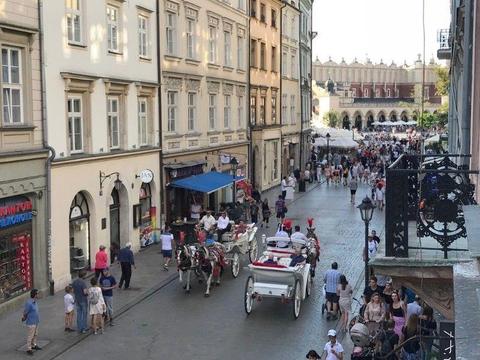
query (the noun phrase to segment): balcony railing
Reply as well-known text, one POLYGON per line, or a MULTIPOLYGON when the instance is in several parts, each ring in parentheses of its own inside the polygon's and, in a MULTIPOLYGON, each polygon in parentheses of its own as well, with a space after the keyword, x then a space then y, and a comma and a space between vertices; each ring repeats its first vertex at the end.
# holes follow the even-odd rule
POLYGON ((450 38, 451 34, 449 29, 440 29, 437 33, 437 41, 439 45, 439 47, 437 51, 437 56, 439 59, 446 60, 450 59, 451 55, 451 43, 450 38))

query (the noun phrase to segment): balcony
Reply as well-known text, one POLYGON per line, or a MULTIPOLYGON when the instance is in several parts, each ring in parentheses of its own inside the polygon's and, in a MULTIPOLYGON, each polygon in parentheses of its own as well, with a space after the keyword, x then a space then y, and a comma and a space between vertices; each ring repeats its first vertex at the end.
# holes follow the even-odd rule
POLYGON ((437 51, 437 55, 438 59, 443 60, 449 60, 451 57, 451 43, 450 38, 451 36, 450 29, 441 29, 437 31, 437 41, 439 45, 439 47, 437 51))

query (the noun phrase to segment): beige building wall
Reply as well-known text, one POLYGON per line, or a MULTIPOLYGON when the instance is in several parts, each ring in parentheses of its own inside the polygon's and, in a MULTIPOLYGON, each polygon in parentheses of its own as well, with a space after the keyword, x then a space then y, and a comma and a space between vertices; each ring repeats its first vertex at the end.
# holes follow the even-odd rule
POLYGON ((251 0, 250 5, 250 123, 252 127, 252 160, 255 164, 252 164, 254 184, 259 190, 264 190, 279 184, 281 179, 281 137, 280 90, 281 72, 280 65, 281 33, 280 28, 281 2, 276 0, 251 0))
POLYGON ((293 170, 300 167, 299 161, 300 157, 301 106, 300 85, 299 36, 300 12, 297 7, 287 5, 282 7, 282 42, 281 65, 281 93, 282 91, 281 106, 282 138, 282 176, 286 175, 293 170))
MULTIPOLYGON (((160 205, 160 158, 158 116, 158 82, 156 56, 156 2, 152 0, 125 1, 117 0, 96 1, 78 0, 69 2, 43 2, 45 50, 46 105, 48 110, 48 142, 56 150, 56 157, 52 164, 52 221, 52 271, 56 289, 60 289, 67 284, 81 266, 94 267, 94 257, 99 245, 121 247, 131 240, 135 251, 139 249, 143 233, 153 235, 150 231, 155 225, 153 217, 141 226, 133 225, 133 217, 137 217, 142 170, 150 170, 153 175, 152 183, 143 187, 150 188, 149 201, 154 208, 160 205), (77 206, 77 199, 85 200, 83 206, 77 206)), ((149 218, 149 211, 142 209, 140 216, 149 218)))

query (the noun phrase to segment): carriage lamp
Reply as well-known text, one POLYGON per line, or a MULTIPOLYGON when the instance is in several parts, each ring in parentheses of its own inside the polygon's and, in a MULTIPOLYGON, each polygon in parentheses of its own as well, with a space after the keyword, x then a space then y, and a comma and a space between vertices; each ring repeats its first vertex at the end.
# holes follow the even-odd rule
POLYGON ((369 260, 368 253, 368 244, 369 224, 372 218, 375 207, 370 199, 367 195, 362 201, 360 205, 357 206, 360 212, 362 221, 364 221, 365 225, 365 240, 364 238, 365 244, 365 287, 367 287, 369 283, 369 271, 368 264, 369 260))
POLYGON ((106 179, 110 178, 114 175, 116 175, 116 179, 114 182, 114 187, 118 192, 121 188, 122 183, 119 179, 120 172, 113 172, 107 175, 104 172, 100 171, 99 174, 99 182, 100 188, 99 195, 102 196, 103 194, 103 184, 106 179))

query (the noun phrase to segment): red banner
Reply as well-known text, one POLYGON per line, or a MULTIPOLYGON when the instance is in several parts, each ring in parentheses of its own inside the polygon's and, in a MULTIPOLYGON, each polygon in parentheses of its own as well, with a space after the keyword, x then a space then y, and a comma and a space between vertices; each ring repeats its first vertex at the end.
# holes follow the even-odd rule
POLYGON ((31 247, 31 235, 27 233, 17 235, 12 239, 15 244, 16 242, 18 246, 17 251, 17 260, 25 288, 24 290, 29 290, 32 286, 32 275, 31 262, 32 258, 31 247))

